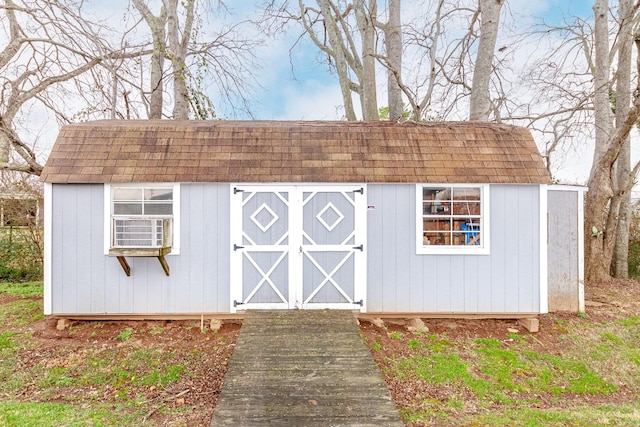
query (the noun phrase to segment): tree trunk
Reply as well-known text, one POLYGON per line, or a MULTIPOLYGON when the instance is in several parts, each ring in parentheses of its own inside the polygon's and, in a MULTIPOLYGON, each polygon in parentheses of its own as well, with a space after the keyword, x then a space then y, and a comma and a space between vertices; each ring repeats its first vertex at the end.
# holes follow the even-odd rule
POLYGON ((488 121, 491 106, 490 101, 489 83, 492 71, 492 64, 498 32, 500 13, 504 0, 479 0, 481 14, 480 35, 473 76, 470 103, 470 120, 484 121, 488 121))
POLYGON ((384 28, 385 38, 385 43, 389 69, 387 71, 387 85, 389 116, 389 120, 394 121, 402 119, 404 112, 404 105, 402 97, 402 90, 398 79, 402 72, 402 40, 401 17, 401 0, 388 0, 389 16, 387 24, 384 28))
POLYGON ((187 87, 186 49, 190 38, 193 21, 194 7, 195 0, 188 0, 184 1, 185 13, 185 22, 182 29, 182 39, 180 36, 180 30, 177 11, 178 7, 178 0, 163 0, 167 11, 167 32, 170 55, 173 71, 173 82, 174 98, 173 119, 180 120, 185 120, 189 118, 189 95, 187 87))
POLYGON ((610 256, 607 256, 607 248, 613 245, 611 241, 615 241, 615 230, 607 229, 607 216, 611 217, 612 213, 618 207, 610 205, 614 193, 611 180, 611 164, 607 165, 607 154, 609 150, 612 125, 611 110, 609 94, 609 67, 608 0, 597 0, 593 7, 595 17, 594 30, 595 52, 594 89, 594 98, 595 142, 594 157, 589 179, 589 190, 586 195, 585 214, 585 278, 589 280, 602 280, 610 277, 610 256))
POLYGON ((307 32, 312 38, 315 44, 321 49, 334 58, 336 71, 337 72, 345 110, 345 114, 348 121, 356 121, 357 117, 355 113, 351 96, 352 86, 349 76, 349 67, 345 52, 346 48, 342 42, 342 38, 336 21, 332 13, 331 2, 328 0, 317 0, 322 15, 324 19, 325 29, 328 36, 331 49, 327 49, 325 45, 315 38, 312 28, 306 25, 304 18, 305 12, 305 7, 301 0, 299 0, 299 4, 304 25, 307 32))
MULTIPOLYGON (((631 172, 630 137, 626 137, 622 146, 615 165, 614 186, 615 192, 621 198, 613 259, 612 273, 616 278, 628 278, 628 264, 629 230, 631 215, 631 192, 626 190, 630 187, 631 172)), ((616 74, 615 107, 616 128, 622 126, 629 112, 631 97, 631 73, 633 38, 633 0, 620 0, 618 10, 619 19, 621 23, 618 41, 620 47, 618 53, 618 65, 616 74)))
POLYGON ((150 119, 158 119, 162 118, 164 94, 163 79, 165 52, 167 48, 165 38, 165 28, 167 17, 165 8, 163 5, 159 16, 154 16, 143 0, 133 0, 133 4, 146 22, 151 32, 153 43, 153 52, 151 56, 150 84, 149 111, 148 115, 150 119))
POLYGON ((376 0, 370 1, 368 8, 364 0, 357 0, 354 2, 355 8, 355 12, 362 43, 362 73, 360 77, 361 97, 361 101, 363 116, 363 120, 379 120, 377 100, 376 71, 375 28, 374 24, 377 10, 376 0))

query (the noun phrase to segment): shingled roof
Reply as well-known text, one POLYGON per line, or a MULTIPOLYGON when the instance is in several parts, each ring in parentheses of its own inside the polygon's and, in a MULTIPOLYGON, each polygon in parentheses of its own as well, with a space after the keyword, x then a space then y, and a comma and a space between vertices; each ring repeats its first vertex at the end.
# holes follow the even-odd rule
POLYGON ((472 122, 395 123, 390 122, 226 121, 125 121, 108 120, 67 125, 62 128, 41 176, 41 181, 53 183, 211 182, 296 182, 481 183, 550 183, 550 178, 531 135, 527 129, 507 125, 472 122))

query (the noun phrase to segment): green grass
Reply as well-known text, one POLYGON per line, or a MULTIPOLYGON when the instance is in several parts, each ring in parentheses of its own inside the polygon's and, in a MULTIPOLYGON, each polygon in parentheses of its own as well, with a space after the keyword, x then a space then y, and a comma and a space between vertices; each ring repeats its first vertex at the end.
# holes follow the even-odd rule
MULTIPOLYGON (((619 405, 581 406, 561 409, 557 408, 534 409, 523 407, 516 409, 508 409, 503 412, 486 411, 473 419, 469 425, 488 426, 500 426, 553 427, 565 427, 622 426, 635 427, 640 425, 640 405, 619 405)), ((465 425, 464 421, 460 424, 465 425)))
POLYGON ((3 332, 1 333, 0 334, 0 352, 4 351, 2 350, 13 348, 18 346, 18 343, 11 338, 19 333, 13 332, 3 332))
POLYGON ((140 421, 141 415, 130 408, 119 408, 115 411, 112 406, 104 405, 92 405, 90 409, 80 405, 53 403, 15 402, 9 401, 0 403, 0 426, 7 427, 69 427, 135 425, 140 421))
POLYGON ((404 334, 400 332, 394 331, 389 334, 389 337, 392 339, 402 339, 404 336, 404 334))
MULTIPOLYGON (((493 338, 469 340, 458 343, 432 334, 423 343, 415 338, 407 341, 407 347, 412 354, 407 357, 400 357, 393 361, 393 371, 400 380, 415 377, 427 384, 456 390, 465 394, 471 393, 473 405, 488 408, 501 405, 507 408, 515 408, 522 404, 535 403, 540 395, 561 397, 565 394, 591 396, 607 396, 618 391, 618 386, 590 366, 588 354, 576 358, 574 354, 562 355, 547 354, 528 350, 530 340, 524 338, 506 343, 493 338)), ((408 410, 405 420, 418 422, 422 416, 445 416, 452 409, 439 402, 423 401, 417 410, 408 410)), ((625 339, 613 334, 602 334, 604 340, 617 346, 624 345, 625 339)), ((632 353, 633 360, 640 360, 640 355, 632 353)), ((631 353, 636 349, 627 348, 631 353)))
POLYGON ((21 299, 8 304, 0 304, 0 318, 2 320, 4 327, 13 328, 23 327, 44 317, 43 310, 43 301, 40 299, 36 300, 28 299, 21 299))
POLYGON ((24 298, 34 298, 43 296, 43 282, 25 282, 23 283, 0 283, 0 293, 5 293, 12 296, 24 298))
POLYGON ((114 338, 114 339, 123 341, 127 340, 132 337, 133 331, 131 328, 127 328, 114 338))

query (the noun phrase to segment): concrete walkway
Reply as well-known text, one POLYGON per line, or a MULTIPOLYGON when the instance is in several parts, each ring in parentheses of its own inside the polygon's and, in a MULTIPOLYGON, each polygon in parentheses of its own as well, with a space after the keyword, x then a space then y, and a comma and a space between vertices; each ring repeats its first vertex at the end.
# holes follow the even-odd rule
POLYGON ((324 426, 403 426, 380 373, 360 335, 354 315, 347 311, 292 310, 288 311, 250 311, 246 314, 215 411, 211 426, 324 426))

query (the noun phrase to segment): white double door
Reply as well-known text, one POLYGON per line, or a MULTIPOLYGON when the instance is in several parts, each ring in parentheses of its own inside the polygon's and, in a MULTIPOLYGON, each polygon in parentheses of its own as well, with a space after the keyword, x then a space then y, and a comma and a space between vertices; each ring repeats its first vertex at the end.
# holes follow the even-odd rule
POLYGON ((328 308, 365 310, 366 278, 366 185, 231 185, 231 311, 254 309, 328 308))

